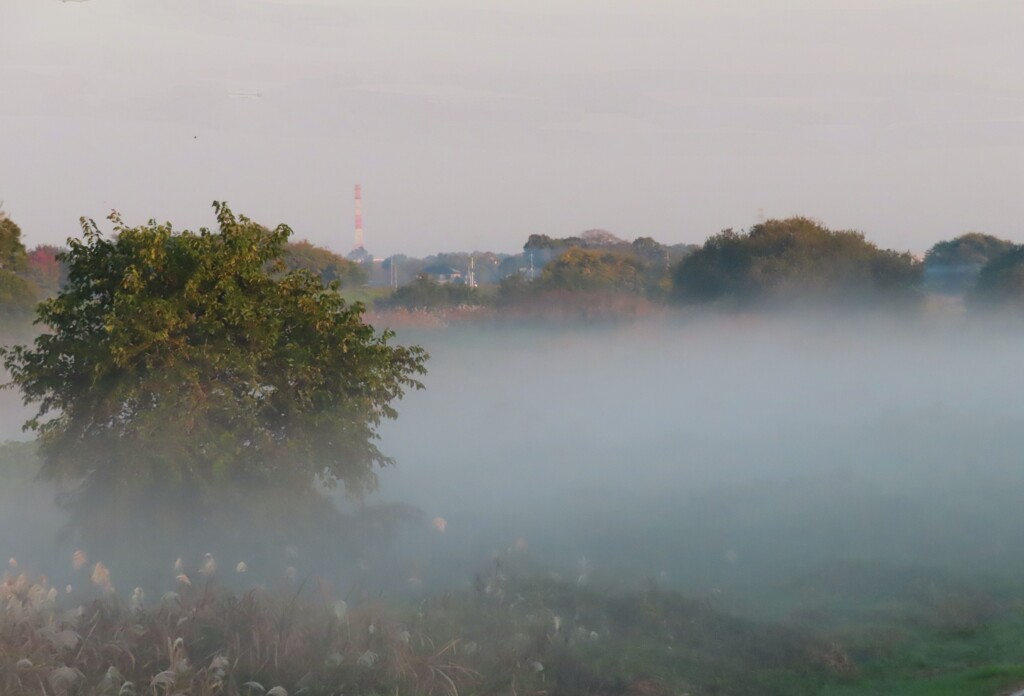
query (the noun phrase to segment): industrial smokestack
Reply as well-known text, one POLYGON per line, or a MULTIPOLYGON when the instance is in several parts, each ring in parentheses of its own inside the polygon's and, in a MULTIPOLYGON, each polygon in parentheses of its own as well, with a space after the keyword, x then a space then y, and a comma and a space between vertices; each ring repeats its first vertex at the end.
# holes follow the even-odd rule
POLYGON ((362 215, 361 192, 361 185, 355 184, 355 249, 364 249, 364 237, 362 215))

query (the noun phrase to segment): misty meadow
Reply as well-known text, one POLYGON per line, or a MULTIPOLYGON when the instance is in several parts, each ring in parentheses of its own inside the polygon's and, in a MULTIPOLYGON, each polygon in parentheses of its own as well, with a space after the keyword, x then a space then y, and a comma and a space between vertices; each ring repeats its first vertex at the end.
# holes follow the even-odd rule
POLYGON ((1020 0, 0 0, 0 696, 1024 696, 1024 234, 1024 50, 1020 0))
MULTIPOLYGON (((377 292, 377 311, 366 316, 365 287, 339 282, 340 256, 318 267, 287 226, 264 227, 217 203, 215 229, 176 230, 169 224, 83 223, 83 233, 55 255, 57 285, 47 291, 14 223, 5 217, 9 257, 3 270, 38 304, 34 328, 11 308, 3 360, 24 407, 7 397, 5 421, 29 428, 3 445, 0 540, 7 562, 0 619, 0 664, 5 694, 363 694, 386 693, 728 694, 997 693, 1024 681, 1024 590, 1019 553, 1022 426, 1020 414, 1018 246, 976 234, 938 243, 923 260, 876 248, 862 236, 796 217, 713 236, 662 268, 654 241, 625 246, 609 236, 526 242, 552 249, 540 274, 465 289, 476 305, 395 308, 403 289, 377 292), (397 330, 373 328, 366 320, 390 322, 397 330)), ((452 286, 420 276, 404 297, 452 286)))

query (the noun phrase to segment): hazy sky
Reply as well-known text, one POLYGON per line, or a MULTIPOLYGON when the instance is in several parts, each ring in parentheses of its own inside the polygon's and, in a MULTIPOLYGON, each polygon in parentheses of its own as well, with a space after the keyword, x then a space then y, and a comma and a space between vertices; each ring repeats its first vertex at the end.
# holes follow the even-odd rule
POLYGON ((697 242, 724 227, 747 227, 759 216, 811 215, 834 227, 858 227, 882 245, 922 251, 936 240, 978 229, 1024 242, 1024 3, 1019 0, 559 0, 95 0, 0 0, 0 197, 31 243, 58 242, 77 232, 78 216, 102 217, 115 206, 132 222, 155 217, 191 227, 212 222, 211 200, 228 199, 236 210, 268 223, 289 222, 300 236, 345 252, 352 247, 352 184, 363 183, 367 247, 378 256, 398 251, 419 255, 444 250, 516 251, 531 232, 563 236, 600 226, 629 239, 647 234, 666 242, 697 242))

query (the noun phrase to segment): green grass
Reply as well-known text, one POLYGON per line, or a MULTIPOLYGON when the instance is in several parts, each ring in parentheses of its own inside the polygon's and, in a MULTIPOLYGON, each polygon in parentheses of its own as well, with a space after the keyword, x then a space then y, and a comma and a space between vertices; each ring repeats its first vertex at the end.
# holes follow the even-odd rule
MULTIPOLYGON (((864 653, 860 660, 860 675, 854 682, 829 686, 822 691, 822 696, 866 696, 876 694, 918 696, 972 696, 994 696, 1024 684, 1024 614, 1018 609, 966 631, 951 631, 947 628, 935 627, 904 632, 894 641, 885 639, 886 631, 877 628, 860 636, 851 650, 864 653)), ((891 626, 888 630, 890 635, 896 628, 891 626)))
POLYGON ((998 664, 964 669, 948 674, 929 676, 907 677, 900 679, 876 679, 850 685, 827 687, 820 696, 866 696, 870 695, 889 696, 995 696, 1009 691, 1013 686, 1024 685, 1024 664, 998 664))

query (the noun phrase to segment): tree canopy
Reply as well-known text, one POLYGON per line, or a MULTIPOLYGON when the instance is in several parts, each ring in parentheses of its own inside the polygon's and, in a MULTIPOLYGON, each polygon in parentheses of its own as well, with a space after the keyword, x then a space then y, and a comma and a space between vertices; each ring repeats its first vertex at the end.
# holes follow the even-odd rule
POLYGON ((359 491, 375 484, 375 468, 391 462, 375 445, 381 420, 396 418, 394 403, 408 389, 420 389, 426 354, 421 348, 391 345, 392 332, 378 332, 362 320, 363 305, 346 303, 332 286, 306 270, 285 271, 282 261, 291 230, 283 225, 270 230, 215 202, 218 230, 175 231, 169 223, 128 227, 113 213, 114 235, 107 238, 93 221, 82 220, 83 237, 70 240, 62 259, 69 271, 66 285, 38 308, 38 321, 44 329, 31 345, 2 350, 4 362, 27 404, 38 404, 38 414, 26 426, 38 432, 45 477, 78 485, 79 496, 119 494, 151 489, 214 490, 227 481, 307 485, 314 479, 359 491))
POLYGON ((975 266, 979 268, 995 258, 1015 247, 1013 242, 990 235, 977 232, 970 232, 951 239, 939 242, 934 245, 926 252, 925 261, 926 266, 975 266))
POLYGON ((1024 306, 1024 245, 1015 246, 987 263, 978 274, 976 282, 968 298, 976 305, 1005 306, 1024 306))
POLYGON ((808 218, 796 217, 782 220, 769 220, 742 234, 727 230, 710 238, 702 247, 681 261, 673 271, 673 297, 683 303, 722 303, 737 306, 782 302, 855 302, 903 301, 915 298, 922 271, 910 254, 880 249, 855 231, 833 231, 808 218))
POLYGON ((344 289, 364 285, 367 280, 367 273, 361 265, 305 240, 294 242, 287 242, 283 262, 287 270, 304 269, 318 276, 326 283, 337 281, 344 289))
POLYGON ((619 291, 642 292, 646 281, 645 277, 646 267, 636 256, 610 251, 592 250, 574 247, 562 253, 546 265, 538 282, 540 288, 550 290, 585 291, 619 291))
POLYGON ((51 296, 57 293, 66 280, 66 270, 60 259, 62 249, 52 245, 38 245, 28 252, 28 266, 29 274, 44 296, 51 296))
POLYGON ((924 277, 929 288, 940 292, 963 293, 972 287, 982 266, 1016 247, 1011 241, 974 231, 936 244, 927 251, 924 261, 924 277))
POLYGON ((14 221, 0 210, 0 269, 17 272, 23 270, 27 267, 27 253, 21 238, 21 229, 14 221))
POLYGON ((29 268, 29 258, 21 237, 21 227, 0 210, 0 322, 6 322, 23 320, 30 316, 38 297, 38 289, 25 275, 29 268))

